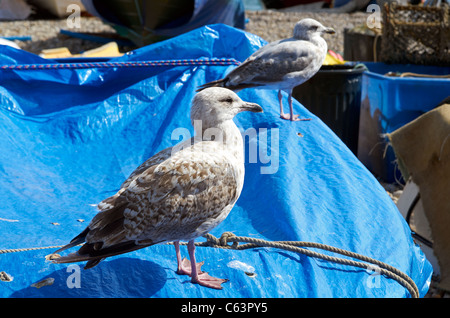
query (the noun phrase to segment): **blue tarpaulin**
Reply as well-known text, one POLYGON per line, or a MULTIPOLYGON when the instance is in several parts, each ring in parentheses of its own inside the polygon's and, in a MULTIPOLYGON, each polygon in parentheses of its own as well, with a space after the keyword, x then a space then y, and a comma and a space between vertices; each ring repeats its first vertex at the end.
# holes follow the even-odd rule
MULTIPOLYGON (((83 230, 97 212, 95 204, 116 192, 123 181, 138 165, 158 151, 175 144, 193 132, 189 118, 190 103, 199 85, 221 77, 265 43, 257 36, 223 25, 210 25, 162 42, 141 48, 109 61, 87 61, 69 64, 45 60, 35 55, 0 45, 0 250, 63 245, 83 230)), ((289 122, 279 118, 277 90, 245 89, 238 93, 242 99, 260 104, 265 109, 263 114, 239 113, 234 120, 245 136, 246 172, 243 192, 227 219, 210 233, 218 237, 228 230, 236 235, 274 241, 283 240, 317 242, 337 247, 368 256, 393 266, 411 277, 415 282, 422 297, 427 292, 432 272, 431 266, 411 237, 410 229, 384 189, 336 135, 318 118, 294 100, 295 113, 312 121, 289 122)), ((0 297, 410 297, 409 292, 395 280, 365 269, 335 263, 276 248, 259 248, 240 250, 197 247, 197 261, 204 260, 203 270, 213 276, 230 279, 220 291, 189 283, 190 277, 177 275, 174 246, 166 244, 154 246, 104 260, 96 267, 85 271, 82 264, 54 264, 44 258, 55 249, 31 250, 0 254, 0 269, 13 278, 11 282, 0 282, 0 297), (39 288, 30 286, 45 279, 53 279, 53 284, 39 288)), ((325 254, 336 256, 329 251, 319 251, 325 254)), ((186 248, 182 246, 182 254, 187 256, 186 248)))

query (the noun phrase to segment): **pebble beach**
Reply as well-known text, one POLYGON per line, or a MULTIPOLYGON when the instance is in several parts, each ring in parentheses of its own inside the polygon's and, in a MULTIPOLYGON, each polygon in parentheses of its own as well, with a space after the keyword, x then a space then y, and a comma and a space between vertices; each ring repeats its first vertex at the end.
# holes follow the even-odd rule
MULTIPOLYGON (((21 48, 32 53, 39 54, 42 50, 63 47, 67 47, 72 54, 82 53, 84 51, 98 47, 100 44, 95 42, 71 37, 60 33, 61 30, 66 30, 74 32, 85 32, 94 33, 115 34, 115 30, 110 26, 104 23, 99 19, 95 17, 80 17, 79 28, 70 28, 65 19, 39 19, 33 20, 0 22, 0 34, 5 37, 31 37, 31 41, 27 41, 13 40, 21 48)), ((263 11, 246 11, 247 22, 245 31, 255 34, 269 42, 292 36, 292 29, 296 22, 303 18, 313 18, 319 21, 324 25, 332 27, 336 30, 336 34, 332 35, 326 35, 326 39, 331 50, 342 54, 344 50, 343 44, 344 28, 352 28, 364 24, 367 19, 368 14, 364 12, 359 12, 347 14, 343 13, 285 12, 273 10, 265 10, 263 11)), ((121 47, 121 52, 132 49, 132 47, 121 47)))

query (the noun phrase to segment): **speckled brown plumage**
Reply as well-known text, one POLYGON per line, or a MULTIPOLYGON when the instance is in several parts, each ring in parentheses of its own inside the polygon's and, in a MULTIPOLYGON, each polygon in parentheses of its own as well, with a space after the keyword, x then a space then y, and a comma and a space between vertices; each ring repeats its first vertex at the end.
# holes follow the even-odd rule
POLYGON ((201 130, 195 132, 197 136, 183 142, 174 147, 163 150, 143 163, 125 180, 116 194, 98 203, 99 212, 91 221, 88 227, 68 244, 56 253, 81 243, 85 243, 77 252, 54 260, 55 263, 87 261, 86 268, 97 265, 103 258, 131 251, 158 243, 183 240, 192 241, 196 238, 207 233, 225 219, 240 195, 243 186, 244 172, 244 162, 242 137, 232 118, 240 111, 247 110, 259 112, 263 110, 258 105, 244 102, 231 90, 220 88, 211 88, 195 96, 191 112, 192 121, 198 120, 202 121, 201 130), (206 129, 214 129, 223 139, 208 140, 202 136, 206 129))

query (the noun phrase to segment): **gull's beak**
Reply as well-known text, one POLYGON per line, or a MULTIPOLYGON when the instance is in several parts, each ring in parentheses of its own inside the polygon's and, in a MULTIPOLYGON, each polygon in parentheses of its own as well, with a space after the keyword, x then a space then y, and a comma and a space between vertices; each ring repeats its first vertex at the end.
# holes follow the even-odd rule
POLYGON ((261 106, 255 103, 245 102, 240 108, 241 111, 249 111, 257 113, 263 112, 263 110, 261 106))
POLYGON ((329 34, 335 34, 336 32, 333 28, 329 27, 327 28, 325 28, 323 32, 329 34))

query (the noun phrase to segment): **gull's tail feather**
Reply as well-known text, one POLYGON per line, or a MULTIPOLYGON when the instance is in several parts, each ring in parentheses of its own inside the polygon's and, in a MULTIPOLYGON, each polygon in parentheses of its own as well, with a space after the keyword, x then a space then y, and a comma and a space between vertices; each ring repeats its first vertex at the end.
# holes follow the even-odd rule
POLYGON ((139 242, 127 238, 124 228, 124 219, 123 212, 126 207, 125 202, 114 202, 113 207, 97 214, 90 223, 88 227, 78 235, 71 240, 70 243, 59 249, 52 254, 58 253, 67 249, 78 245, 84 243, 77 252, 64 256, 53 259, 53 263, 68 263, 84 261, 88 261, 85 268, 90 268, 96 265, 104 258, 137 250, 154 244, 150 239, 143 242, 139 242))
POLYGON ((69 263, 87 261, 87 262, 84 268, 87 269, 91 268, 95 266, 102 260, 108 257, 126 253, 153 245, 152 243, 148 244, 136 244, 135 241, 126 241, 115 245, 104 248, 101 247, 101 244, 95 243, 87 243, 82 246, 77 252, 66 255, 52 260, 53 263, 61 264, 62 263, 69 263))
POLYGON ((221 87, 229 89, 236 92, 246 88, 252 88, 262 86, 262 84, 258 83, 241 83, 234 85, 230 83, 228 78, 223 78, 225 79, 221 79, 206 83, 198 87, 199 88, 195 91, 197 92, 210 87, 221 87))
POLYGON ((52 253, 55 254, 70 248, 78 245, 84 242, 87 234, 89 232, 89 228, 87 227, 86 229, 77 236, 70 241, 70 243, 52 253))
POLYGON ((224 79, 221 79, 209 82, 199 86, 196 92, 198 92, 204 89, 211 87, 226 87, 226 82, 229 80, 226 78, 222 78, 224 79))

